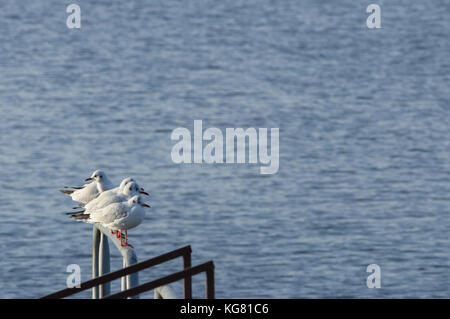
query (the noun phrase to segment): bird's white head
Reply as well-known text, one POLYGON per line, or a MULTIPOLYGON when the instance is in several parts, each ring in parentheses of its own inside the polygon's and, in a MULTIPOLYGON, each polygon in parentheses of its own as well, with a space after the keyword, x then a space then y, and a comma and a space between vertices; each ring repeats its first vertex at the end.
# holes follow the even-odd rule
POLYGON ((136 181, 132 178, 130 177, 126 177, 128 178, 123 179, 119 186, 119 190, 122 192, 127 184, 131 182, 135 182, 136 181))
POLYGON ((88 178, 84 181, 96 181, 97 183, 101 183, 103 181, 107 178, 105 173, 104 172, 100 170, 97 170, 92 173, 91 177, 88 178))
POLYGON ((139 205, 144 207, 148 207, 150 208, 151 206, 147 204, 142 202, 141 196, 137 195, 136 195, 132 197, 127 202, 131 205, 139 205))
POLYGON ((136 182, 128 182, 124 187, 122 193, 125 195, 132 197, 139 194, 140 189, 136 182))
POLYGON ((146 192, 144 190, 142 187, 140 187, 134 179, 130 177, 128 177, 123 180, 119 186, 119 188, 120 192, 126 194, 124 195, 133 196, 133 194, 130 194, 128 190, 127 192, 127 188, 130 188, 130 184, 133 183, 134 183, 137 188, 138 186, 138 192, 135 194, 143 194, 148 196, 150 195, 146 192))

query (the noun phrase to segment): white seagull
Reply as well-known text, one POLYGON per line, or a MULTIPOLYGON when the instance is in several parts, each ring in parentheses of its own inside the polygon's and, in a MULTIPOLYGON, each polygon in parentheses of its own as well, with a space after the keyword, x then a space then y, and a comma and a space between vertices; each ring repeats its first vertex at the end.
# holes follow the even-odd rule
MULTIPOLYGON (((101 207, 97 207, 98 204, 106 200, 106 198, 114 197, 122 194, 124 189, 127 184, 131 182, 135 182, 134 178, 128 177, 124 179, 123 179, 119 186, 105 191, 98 194, 97 195, 94 199, 90 201, 86 204, 81 204, 77 207, 73 207, 73 209, 77 209, 82 208, 80 209, 86 210, 94 208, 94 206, 96 206, 95 210, 96 209, 101 207)), ((140 187, 140 193, 149 196, 149 194, 143 190, 145 189, 140 187)))
POLYGON ((79 214, 81 215, 73 214, 71 217, 77 220, 86 222, 92 224, 100 224, 110 229, 112 233, 116 233, 118 238, 120 238, 120 242, 122 247, 128 246, 127 237, 127 230, 138 226, 143 220, 145 215, 145 211, 144 207, 150 207, 150 206, 142 202, 140 195, 135 195, 126 201, 113 203, 105 207, 93 211, 89 214, 79 214), (123 243, 122 239, 123 237, 122 230, 124 230, 124 234, 125 242, 123 243))
POLYGON ((98 194, 110 189, 114 187, 113 185, 104 172, 100 170, 97 170, 92 173, 91 177, 88 178, 84 181, 93 181, 91 182, 79 187, 66 187, 62 190, 59 190, 63 193, 66 194, 72 198, 72 200, 85 204, 89 202, 95 198, 98 194))
POLYGON ((125 185, 121 186, 121 192, 113 191, 116 189, 109 190, 100 194, 94 199, 87 203, 80 211, 66 213, 70 215, 83 213, 84 214, 89 214, 94 211, 105 207, 113 203, 121 202, 126 201, 130 198, 136 195, 143 194, 148 195, 148 193, 141 190, 140 186, 135 182, 129 182, 125 185))

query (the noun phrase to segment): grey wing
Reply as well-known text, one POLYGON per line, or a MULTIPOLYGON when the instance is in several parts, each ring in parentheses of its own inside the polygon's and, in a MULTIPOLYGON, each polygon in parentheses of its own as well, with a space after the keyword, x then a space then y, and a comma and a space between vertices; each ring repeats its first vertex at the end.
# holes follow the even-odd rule
POLYGON ((91 213, 91 217, 90 217, 92 221, 104 224, 108 224, 113 222, 116 220, 127 216, 128 214, 126 207, 120 203, 113 203, 103 208, 98 210, 91 213))

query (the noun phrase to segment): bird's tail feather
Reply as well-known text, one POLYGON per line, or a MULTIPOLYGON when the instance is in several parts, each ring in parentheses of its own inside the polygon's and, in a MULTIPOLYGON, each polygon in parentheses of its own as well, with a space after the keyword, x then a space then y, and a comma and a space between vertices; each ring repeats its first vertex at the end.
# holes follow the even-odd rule
POLYGON ((65 194, 70 196, 74 191, 75 190, 68 190, 64 189, 59 191, 65 194))
POLYGON ((88 214, 72 214, 74 215, 70 215, 69 217, 79 221, 88 221, 86 220, 90 218, 90 215, 88 214))
POLYGON ((71 215, 69 216, 76 215, 90 215, 88 214, 84 214, 85 212, 85 210, 79 210, 81 211, 65 212, 66 215, 71 215))

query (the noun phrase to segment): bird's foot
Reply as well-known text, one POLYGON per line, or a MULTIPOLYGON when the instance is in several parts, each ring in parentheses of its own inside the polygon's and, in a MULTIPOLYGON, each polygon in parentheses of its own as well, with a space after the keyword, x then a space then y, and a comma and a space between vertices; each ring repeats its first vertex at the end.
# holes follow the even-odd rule
MULTIPOLYGON (((121 238, 120 236, 121 243, 121 247, 125 247, 129 246, 127 239, 127 230, 125 230, 123 235, 121 231, 120 230, 121 238), (124 238, 124 243, 122 243, 122 239, 124 238)), ((132 248, 134 247, 130 245, 132 248)))

